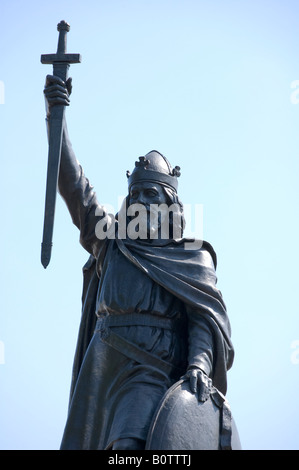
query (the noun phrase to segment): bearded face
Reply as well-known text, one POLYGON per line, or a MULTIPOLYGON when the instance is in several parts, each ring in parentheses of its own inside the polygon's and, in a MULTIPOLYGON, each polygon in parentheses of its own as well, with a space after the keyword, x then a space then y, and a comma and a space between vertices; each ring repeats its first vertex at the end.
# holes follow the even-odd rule
POLYGON ((173 168, 165 157, 159 151, 153 150, 143 156, 139 157, 139 161, 135 161, 135 167, 132 173, 127 171, 129 194, 126 199, 127 209, 127 221, 128 237, 132 239, 177 239, 182 237, 185 222, 184 220, 183 207, 177 195, 177 191, 178 183, 177 179, 180 175, 180 168, 177 166, 173 168))
POLYGON ((128 227, 128 236, 133 239, 139 238, 144 239, 159 239, 180 238, 182 233, 181 229, 182 213, 182 206, 174 202, 163 186, 158 183, 144 181, 133 184, 130 189, 129 196, 129 205, 127 213, 130 221, 128 227))

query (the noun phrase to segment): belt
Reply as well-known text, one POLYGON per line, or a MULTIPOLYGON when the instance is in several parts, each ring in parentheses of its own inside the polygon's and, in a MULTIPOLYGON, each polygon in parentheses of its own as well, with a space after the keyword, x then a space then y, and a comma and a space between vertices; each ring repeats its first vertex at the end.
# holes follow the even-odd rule
POLYGON ((97 314, 98 318, 96 326, 95 333, 99 333, 102 341, 117 350, 131 359, 142 364, 149 365, 157 368, 168 375, 177 374, 181 374, 185 372, 184 370, 142 349, 137 345, 127 340, 127 339, 112 331, 112 328, 118 326, 131 326, 135 325, 142 326, 149 326, 173 330, 180 321, 144 313, 133 313, 131 314, 120 314, 104 316, 97 314))
POLYGON ((162 317, 155 315, 141 312, 141 313, 120 314, 104 315, 106 314, 97 313, 98 321, 97 319, 97 324, 100 328, 122 326, 149 326, 172 330, 182 324, 182 319, 174 319, 162 317))

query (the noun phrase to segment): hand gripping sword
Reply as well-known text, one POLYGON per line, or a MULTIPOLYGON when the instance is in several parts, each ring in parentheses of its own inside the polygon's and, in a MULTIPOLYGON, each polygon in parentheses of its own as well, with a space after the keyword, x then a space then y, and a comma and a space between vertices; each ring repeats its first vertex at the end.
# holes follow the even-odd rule
MULTIPOLYGON (((49 141, 48 162, 44 218, 43 237, 41 253, 41 262, 45 269, 50 262, 52 247, 52 242, 58 179, 60 163, 62 139, 63 121, 65 105, 54 105, 51 110, 49 126, 49 141)), ((70 54, 66 53, 66 36, 70 28, 69 24, 62 20, 57 27, 59 34, 58 45, 56 54, 49 54, 41 55, 41 62, 44 64, 53 64, 53 75, 57 76, 65 82, 67 80, 68 70, 71 63, 77 63, 81 62, 81 58, 80 54, 70 54)))

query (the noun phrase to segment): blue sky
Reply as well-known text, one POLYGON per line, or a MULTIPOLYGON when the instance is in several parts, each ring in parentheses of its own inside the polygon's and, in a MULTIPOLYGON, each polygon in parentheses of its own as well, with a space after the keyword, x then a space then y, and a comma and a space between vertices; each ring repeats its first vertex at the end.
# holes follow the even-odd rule
POLYGON ((200 203, 203 208, 203 235, 214 247, 218 256, 218 284, 226 302, 232 326, 232 336, 236 351, 235 363, 229 374, 228 395, 244 449, 298 449, 299 322, 298 293, 298 256, 299 92, 298 14, 298 1, 237 0, 65 1, 2 0, 0 20, 0 132, 2 227, 0 232, 2 261, 0 335, 0 449, 58 449, 66 417, 73 356, 80 317, 82 277, 81 269, 87 258, 63 201, 57 200, 52 260, 46 271, 40 263, 47 157, 47 145, 43 88, 46 74, 51 73, 51 66, 40 64, 40 54, 56 52, 58 34, 55 26, 62 18, 69 22, 68 51, 82 54, 82 63, 71 66, 70 74, 73 78, 73 91, 67 115, 69 130, 74 149, 102 203, 117 207, 118 198, 127 193, 125 170, 131 170, 137 157, 155 148, 182 169, 179 190, 181 199, 192 207, 200 203))

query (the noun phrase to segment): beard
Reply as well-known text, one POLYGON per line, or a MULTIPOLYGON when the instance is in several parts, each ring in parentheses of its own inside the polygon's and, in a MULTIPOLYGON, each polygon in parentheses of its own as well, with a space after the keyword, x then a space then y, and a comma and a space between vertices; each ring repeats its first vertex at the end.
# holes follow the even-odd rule
POLYGON ((127 228, 128 237, 132 239, 142 239, 149 240, 162 238, 167 240, 169 237, 169 225, 168 208, 166 204, 162 208, 156 204, 131 204, 128 209, 128 216, 129 222, 127 228))

